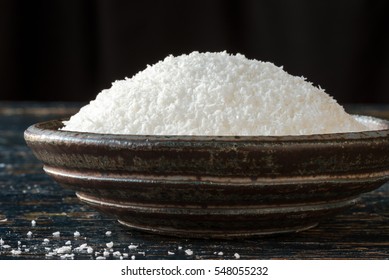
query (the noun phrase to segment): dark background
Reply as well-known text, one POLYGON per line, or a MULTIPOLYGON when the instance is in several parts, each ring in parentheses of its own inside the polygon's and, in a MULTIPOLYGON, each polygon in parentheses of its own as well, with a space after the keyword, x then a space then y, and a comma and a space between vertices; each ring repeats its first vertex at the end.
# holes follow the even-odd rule
POLYGON ((315 85, 319 85, 341 103, 378 102, 389 102, 389 1, 370 1, 366 0, 344 1, 243 1, 235 0, 141 1, 88 1, 84 0, 70 1, 23 1, 8 0, 0 2, 0 100, 90 101, 104 88, 109 88, 112 81, 132 76, 145 68, 147 64, 153 64, 170 54, 177 55, 194 51, 227 51, 233 53, 239 52, 250 58, 272 62, 294 75, 304 76, 315 85))

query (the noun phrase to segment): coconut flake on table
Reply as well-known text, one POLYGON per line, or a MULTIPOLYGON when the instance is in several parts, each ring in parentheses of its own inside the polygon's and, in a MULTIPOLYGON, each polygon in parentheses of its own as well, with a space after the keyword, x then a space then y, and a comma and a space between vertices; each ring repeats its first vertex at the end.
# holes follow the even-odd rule
POLYGON ((187 249, 186 251, 185 249, 185 253, 190 256, 191 255, 193 255, 193 251, 191 249, 187 249))
POLYGON ((248 59, 240 54, 232 55, 225 52, 213 53, 204 53, 194 52, 189 54, 175 57, 171 55, 129 78, 114 82, 111 88, 104 90, 92 101, 64 123, 62 130, 82 132, 149 135, 218 135, 222 136, 233 135, 301 135, 364 131, 369 129, 346 112, 335 100, 322 89, 314 86, 304 78, 291 75, 272 63, 248 59))
POLYGON ((137 249, 138 247, 138 245, 135 245, 131 243, 128 247, 130 250, 137 249))

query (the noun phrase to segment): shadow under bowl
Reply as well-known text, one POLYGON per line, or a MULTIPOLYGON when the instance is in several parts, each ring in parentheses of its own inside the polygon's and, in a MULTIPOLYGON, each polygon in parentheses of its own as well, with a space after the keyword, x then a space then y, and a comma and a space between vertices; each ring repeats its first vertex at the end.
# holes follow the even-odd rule
POLYGON ((323 219, 332 216, 356 203, 360 194, 374 190, 389 180, 389 123, 383 120, 364 116, 355 116, 355 118, 371 127, 372 131, 298 136, 154 136, 102 134, 73 132, 57 130, 63 126, 61 119, 33 125, 24 132, 25 140, 37 158, 43 162, 45 172, 64 187, 74 190, 79 199, 97 210, 115 216, 124 226, 155 233, 185 237, 218 238, 248 237, 258 235, 300 231, 313 227, 323 219))

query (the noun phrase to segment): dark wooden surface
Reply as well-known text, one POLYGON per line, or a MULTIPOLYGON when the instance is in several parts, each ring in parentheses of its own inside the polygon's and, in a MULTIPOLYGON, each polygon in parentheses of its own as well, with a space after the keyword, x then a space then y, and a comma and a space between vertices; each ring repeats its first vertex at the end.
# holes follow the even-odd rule
MULTIPOLYGON (((44 174, 41 163, 35 159, 23 140, 23 132, 30 125, 37 122, 68 116, 76 112, 81 104, 72 104, 50 103, 46 104, 28 103, 12 103, 0 102, 0 216, 0 220, 7 218, 0 225, 0 259, 59 259, 64 257, 78 259, 94 259, 102 254, 107 247, 106 243, 113 242, 113 247, 107 259, 116 259, 120 257, 111 253, 118 251, 124 259, 134 257, 138 259, 235 259, 234 254, 238 253, 241 259, 389 259, 389 183, 377 190, 363 195, 359 204, 331 219, 324 221, 317 227, 304 232, 258 238, 231 240, 216 240, 184 239, 148 234, 127 229, 111 218, 96 212, 79 202, 72 191, 63 189, 44 174), (66 253, 75 255, 55 254, 55 250, 64 246, 66 241, 71 241, 71 252, 66 253), (74 249, 85 243, 93 249, 93 253, 74 249), (186 249, 192 249, 193 255, 185 254, 186 249), (60 231, 60 237, 53 237, 52 233, 60 231), (138 246, 136 249, 128 249, 131 243, 138 246), (35 228, 30 224, 33 219, 37 222, 35 228), (81 233, 79 237, 74 237, 75 230, 81 233), (112 231, 112 236, 106 236, 106 231, 112 231), (49 243, 43 243, 45 238, 49 239, 49 243), (33 235, 27 237, 29 230, 33 235)), ((389 119, 389 106, 350 106, 346 108, 349 112, 373 115, 389 119)))

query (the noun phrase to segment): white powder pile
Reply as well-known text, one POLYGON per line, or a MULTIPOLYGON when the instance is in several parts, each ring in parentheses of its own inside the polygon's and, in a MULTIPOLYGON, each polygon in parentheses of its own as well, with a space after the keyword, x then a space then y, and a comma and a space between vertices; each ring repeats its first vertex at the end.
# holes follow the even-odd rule
POLYGON ((194 52, 176 57, 170 56, 140 72, 131 78, 114 82, 110 89, 102 91, 93 102, 84 107, 65 124, 63 130, 100 133, 154 135, 301 135, 359 131, 369 129, 346 113, 340 105, 322 89, 316 87, 301 77, 293 76, 271 63, 248 59, 241 54, 231 55, 225 52, 215 53, 204 53, 194 52))

